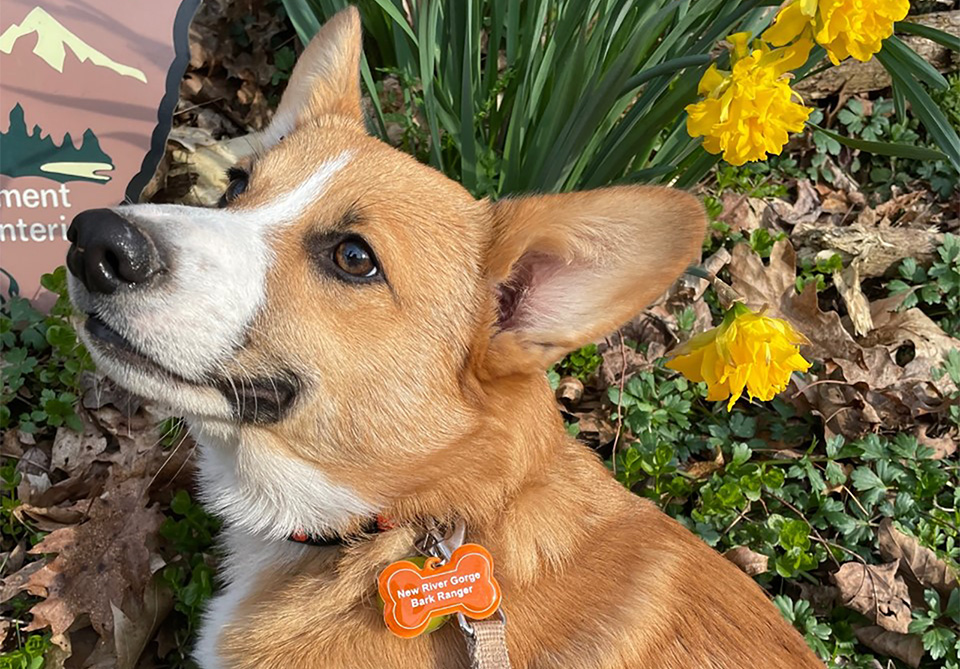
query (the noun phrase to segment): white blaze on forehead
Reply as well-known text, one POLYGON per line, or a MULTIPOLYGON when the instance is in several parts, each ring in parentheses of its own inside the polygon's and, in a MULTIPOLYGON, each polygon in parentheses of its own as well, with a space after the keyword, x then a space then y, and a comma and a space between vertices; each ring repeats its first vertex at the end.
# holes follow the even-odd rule
POLYGON ((329 183, 349 161, 351 152, 345 151, 335 158, 321 164, 313 174, 304 182, 289 192, 281 195, 271 202, 267 204, 247 212, 238 212, 233 216, 245 218, 251 216, 256 217, 261 225, 271 226, 288 224, 294 222, 303 213, 306 208, 322 196, 329 183))
POLYGON ((158 363, 188 379, 195 380, 216 370, 242 342, 245 332, 264 302, 266 278, 274 260, 269 235, 296 222, 311 204, 324 195, 336 176, 351 159, 347 151, 321 164, 308 179, 264 205, 251 210, 208 209, 174 205, 137 205, 119 211, 142 229, 168 257, 167 275, 149 289, 114 295, 104 300, 82 295, 75 300, 81 309, 95 312, 158 363))

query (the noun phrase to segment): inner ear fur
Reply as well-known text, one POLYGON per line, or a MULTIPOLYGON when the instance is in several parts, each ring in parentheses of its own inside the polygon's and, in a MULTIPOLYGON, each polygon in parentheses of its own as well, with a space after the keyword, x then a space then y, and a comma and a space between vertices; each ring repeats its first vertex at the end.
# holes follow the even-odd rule
POLYGON ((261 133, 260 140, 264 147, 270 147, 295 129, 300 123, 325 115, 337 115, 355 121, 363 128, 360 85, 360 64, 362 45, 361 23, 359 13, 355 7, 349 6, 336 14, 321 27, 297 61, 270 125, 261 133))
POLYGON ((487 259, 487 273, 498 302, 498 323, 485 357, 484 368, 492 376, 545 369, 568 353, 611 332, 660 296, 689 265, 699 259, 706 223, 703 207, 695 197, 675 189, 646 186, 621 186, 576 193, 534 196, 502 200, 492 204, 494 235, 487 259))

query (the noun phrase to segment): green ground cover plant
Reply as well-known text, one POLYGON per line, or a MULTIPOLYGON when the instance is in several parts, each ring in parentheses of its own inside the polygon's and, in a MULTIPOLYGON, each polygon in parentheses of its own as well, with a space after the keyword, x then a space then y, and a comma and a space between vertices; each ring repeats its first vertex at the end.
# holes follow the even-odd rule
POLYGON ((66 291, 66 269, 61 267, 53 273, 43 276, 42 285, 57 296, 57 301, 49 313, 43 313, 32 306, 29 300, 19 295, 14 282, 11 297, 4 299, 0 316, 0 340, 4 354, 2 394, 0 405, 0 429, 14 428, 30 433, 66 424, 76 430, 82 429, 74 409, 81 374, 93 369, 92 361, 77 339, 69 320, 70 306, 66 291))
POLYGON ((906 294, 903 304, 904 308, 919 306, 936 320, 945 331, 960 337, 960 238, 952 234, 946 234, 942 245, 937 250, 938 257, 927 269, 911 258, 905 259, 899 266, 900 278, 889 282, 888 287, 892 295, 906 294))

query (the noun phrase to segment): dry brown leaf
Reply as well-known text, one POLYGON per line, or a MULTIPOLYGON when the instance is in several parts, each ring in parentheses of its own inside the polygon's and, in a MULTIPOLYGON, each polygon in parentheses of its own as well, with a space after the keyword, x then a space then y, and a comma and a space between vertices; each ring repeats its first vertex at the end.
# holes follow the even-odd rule
MULTIPOLYGON (((688 304, 700 301, 710 284, 709 280, 685 272, 671 287, 671 299, 675 293, 688 304)), ((699 264, 699 268, 709 275, 717 275, 722 269, 728 265, 732 257, 730 253, 725 247, 721 247, 699 264)))
POLYGON ((57 553, 57 557, 31 576, 24 589, 45 599, 30 610, 34 617, 30 630, 50 626, 54 634, 64 633, 79 615, 87 614, 95 630, 102 636, 110 635, 113 621, 112 604, 123 609, 140 600, 152 573, 150 562, 150 548, 161 523, 162 515, 156 506, 147 506, 143 481, 129 480, 108 489, 90 505, 89 520, 77 526, 65 528, 52 533, 29 552, 37 554, 57 553))
MULTIPOLYGON (((887 219, 888 222, 902 212, 910 212, 919 204, 924 207, 922 201, 926 193, 923 189, 918 189, 906 192, 900 195, 896 195, 885 202, 878 205, 875 210, 877 216, 882 219, 887 219)), ((909 221, 897 220, 901 224, 909 221)))
POLYGON ((869 303, 860 286, 859 262, 855 261, 842 270, 833 272, 834 283, 845 304, 856 335, 862 336, 870 332, 874 327, 869 303))
MULTIPOLYGON (((33 616, 31 624, 25 629, 29 630, 50 627, 54 635, 66 633, 77 618, 78 611, 74 611, 66 600, 60 596, 58 582, 63 580, 62 569, 64 564, 54 564, 54 560, 33 573, 24 585, 22 589, 44 600, 33 607, 30 612, 33 616)), ((62 532, 66 532, 74 528, 65 528, 62 532)))
POLYGON ((919 415, 941 413, 947 410, 946 394, 954 389, 947 377, 932 379, 931 368, 940 365, 949 349, 960 347, 960 342, 947 335, 919 310, 896 311, 903 297, 876 301, 869 306, 874 328, 861 342, 854 338, 836 312, 821 310, 816 292, 810 286, 798 295, 795 290, 796 257, 788 240, 774 244, 768 267, 746 244, 735 247, 729 269, 734 290, 744 298, 748 307, 757 310, 766 307, 769 314, 789 321, 811 341, 802 351, 807 357, 823 362, 824 372, 810 382, 794 378, 799 391, 789 397, 801 410, 815 412, 823 418, 828 436, 837 433, 853 438, 874 429, 910 429, 919 415), (905 350, 913 351, 913 359, 901 366, 896 359, 905 350))
POLYGON ((901 382, 914 381, 929 383, 941 393, 949 393, 956 389, 946 374, 936 381, 932 377, 931 369, 941 365, 947 352, 960 346, 960 340, 950 336, 920 310, 915 308, 902 311, 897 311, 905 297, 901 295, 876 301, 870 305, 875 328, 862 342, 864 346, 884 349, 889 353, 887 367, 884 371, 901 382), (902 367, 897 364, 894 357, 897 350, 904 345, 911 345, 914 351, 914 358, 902 367))
POLYGON ((561 379, 560 380, 555 394, 558 400, 562 402, 567 409, 576 407, 583 397, 584 391, 584 383, 575 377, 568 376, 561 379))
POLYGON ((773 447, 769 454, 770 458, 774 460, 799 460, 803 458, 807 455, 806 453, 789 447, 777 447, 772 444, 769 445, 773 447))
POLYGON ((722 555, 732 562, 745 573, 751 576, 755 576, 764 573, 768 571, 768 556, 758 553, 745 546, 738 546, 727 551, 722 555))
POLYGON ((85 513, 75 505, 71 507, 40 507, 25 503, 21 503, 13 511, 14 516, 22 522, 29 522, 38 529, 45 532, 52 532, 68 526, 74 525, 82 520, 85 513))
POLYGON ((0 444, 0 456, 19 458, 23 455, 24 449, 19 439, 17 430, 4 430, 0 444))
POLYGON ((942 560, 931 550, 919 544, 917 539, 898 530, 889 518, 885 518, 880 524, 878 535, 878 545, 880 553, 886 560, 899 561, 899 571, 908 585, 912 585, 911 596, 918 605, 923 605, 923 588, 934 588, 944 597, 952 590, 958 587, 958 573, 946 561, 942 560))
POLYGON ((596 434, 598 444, 606 444, 612 442, 615 438, 616 430, 609 419, 609 410, 601 409, 598 408, 586 413, 576 413, 579 419, 578 423, 580 430, 580 434, 585 435, 596 434))
POLYGON ((126 414, 131 415, 139 411, 141 406, 139 398, 118 386, 110 379, 97 373, 86 373, 81 377, 80 385, 83 392, 82 401, 83 407, 87 409, 97 409, 110 405, 126 414))
POLYGON ((691 477, 699 480, 709 476, 723 468, 725 461, 723 453, 721 449, 717 447, 715 456, 713 460, 705 461, 694 461, 689 464, 686 469, 686 473, 691 477))
POLYGON ((20 501, 31 503, 40 495, 52 485, 49 476, 50 460, 49 449, 41 445, 25 446, 23 456, 17 461, 16 470, 22 475, 16 489, 16 496, 20 501))
POLYGON ((114 436, 117 448, 108 450, 110 465, 109 474, 114 484, 129 479, 156 480, 162 484, 164 480, 184 470, 183 465, 193 446, 193 441, 184 436, 175 451, 165 451, 159 447, 160 437, 156 427, 161 419, 146 408, 135 414, 125 414, 111 407, 104 407, 91 413, 103 429, 114 436))
POLYGON ((44 669, 64 669, 68 660, 72 657, 72 648, 71 637, 65 633, 58 635, 53 635, 50 639, 52 645, 44 654, 44 669))
POLYGON ((32 502, 39 507, 48 507, 55 506, 69 500, 78 500, 90 498, 92 492, 101 489, 103 481, 106 475, 106 466, 96 465, 83 477, 77 476, 68 478, 55 484, 36 497, 32 502))
POLYGON ((730 226, 731 230, 747 234, 761 227, 761 220, 765 211, 768 207, 767 201, 763 199, 750 197, 729 191, 725 191, 721 197, 721 202, 723 206, 723 212, 718 219, 730 226))
POLYGON ((880 654, 897 658, 911 667, 918 667, 924 653, 922 641, 917 635, 897 633, 878 626, 867 626, 854 629, 855 634, 860 642, 880 654))
POLYGON ((865 565, 858 562, 847 562, 832 577, 840 592, 840 600, 844 606, 857 611, 887 630, 906 634, 911 618, 911 604, 906 583, 897 574, 899 561, 881 565, 865 565))
POLYGON ((866 199, 860 190, 860 186, 852 177, 839 167, 833 159, 828 157, 825 162, 825 167, 831 172, 833 179, 830 185, 821 181, 814 186, 823 195, 838 195, 840 192, 849 204, 845 212, 849 212, 853 207, 866 204, 866 199))
POLYGON ((80 413, 84 424, 84 431, 80 435, 72 429, 64 426, 59 428, 56 434, 52 448, 51 459, 51 466, 71 475, 82 476, 93 462, 102 454, 107 447, 107 440, 96 426, 87 417, 84 411, 80 413))
MULTIPOLYGON (((830 438, 836 435, 857 436, 874 430, 881 421, 876 415, 867 416, 868 407, 861 391, 845 382, 837 369, 826 378, 812 380, 794 374, 787 391, 784 395, 785 399, 794 405, 800 414, 812 413, 821 417, 826 437, 830 438)), ((828 363, 832 368, 837 366, 828 363)))
POLYGON ((948 432, 938 437, 933 437, 928 434, 929 426, 925 425, 921 425, 917 427, 915 435, 919 443, 934 450, 933 459, 943 459, 952 456, 957 450, 960 439, 960 434, 954 429, 949 430, 948 432))
POLYGON ((146 431, 150 431, 155 421, 147 412, 131 413, 106 405, 90 413, 101 429, 119 438, 134 438, 139 434, 146 431))
POLYGON ((9 575, 4 577, 0 583, 0 604, 5 602, 14 597, 25 589, 26 585, 32 576, 44 566, 44 561, 39 560, 28 563, 9 575))
POLYGON ((827 213, 844 214, 852 208, 852 205, 844 191, 833 191, 825 194, 822 204, 822 210, 827 213))
POLYGON ((0 553, 0 579, 19 570, 24 565, 26 554, 25 540, 21 539, 12 550, 6 552, 0 553))
POLYGON ((116 665, 116 669, 134 669, 148 644, 153 638, 158 627, 173 608, 173 594, 168 588, 158 586, 157 579, 152 579, 144 592, 142 605, 130 608, 135 609, 130 616, 116 606, 112 606, 116 665))
MULTIPOLYGON (((602 363, 599 369, 599 380, 605 387, 618 386, 623 378, 628 378, 636 372, 652 368, 655 357, 649 357, 625 344, 621 345, 620 334, 614 334, 609 338, 609 342, 598 346, 598 351, 601 355, 602 363)), ((662 333, 654 323, 656 319, 644 318, 641 323, 630 323, 631 334, 625 334, 624 337, 636 338, 640 341, 654 342, 654 356, 661 355, 666 349, 662 333)))
POLYGON ((797 226, 816 222, 821 215, 820 196, 810 180, 805 179, 797 181, 797 197, 795 202, 791 203, 781 199, 770 199, 769 207, 764 213, 763 219, 765 224, 771 227, 782 227, 783 223, 789 226, 797 226))
POLYGON ((16 489, 16 494, 19 499, 28 502, 32 502, 36 500, 47 490, 51 487, 51 482, 48 474, 44 472, 39 474, 24 473, 16 489))
POLYGON ((839 591, 835 586, 825 585, 818 585, 802 582, 799 585, 801 598, 809 601, 815 612, 820 615, 828 615, 833 609, 839 596, 839 591))

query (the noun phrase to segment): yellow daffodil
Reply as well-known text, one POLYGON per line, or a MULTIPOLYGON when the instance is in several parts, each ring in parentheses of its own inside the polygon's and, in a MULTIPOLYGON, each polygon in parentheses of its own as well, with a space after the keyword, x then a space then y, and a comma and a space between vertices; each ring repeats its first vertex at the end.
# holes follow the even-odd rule
POLYGON ((673 358, 666 364, 668 368, 679 372, 692 381, 706 383, 708 387, 708 400, 716 401, 729 398, 727 409, 731 408, 746 390, 749 397, 767 401, 786 388, 794 371, 804 372, 812 365, 799 354, 799 345, 809 342, 786 321, 751 312, 745 305, 737 303, 727 312, 721 325, 692 338, 673 353, 673 358))
POLYGON ((867 61, 882 48, 882 41, 893 34, 893 24, 906 16, 909 9, 909 0, 791 0, 780 10, 773 25, 763 34, 763 39, 776 46, 782 46, 798 38, 812 38, 825 48, 832 62, 837 65, 849 55, 861 61, 867 61))
POLYGON ((704 148, 711 153, 722 153, 724 160, 733 165, 741 165, 749 161, 762 160, 769 154, 779 154, 788 140, 789 133, 802 131, 811 110, 795 100, 796 94, 790 89, 788 72, 805 62, 813 46, 810 39, 801 39, 782 49, 771 49, 761 42, 751 49, 748 33, 737 33, 727 38, 731 46, 731 72, 722 71, 713 63, 699 82, 699 93, 704 99, 687 107, 687 130, 692 137, 704 136, 704 148))

